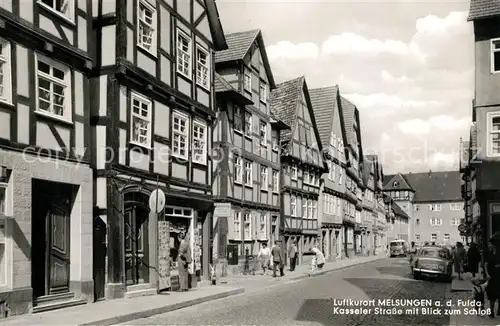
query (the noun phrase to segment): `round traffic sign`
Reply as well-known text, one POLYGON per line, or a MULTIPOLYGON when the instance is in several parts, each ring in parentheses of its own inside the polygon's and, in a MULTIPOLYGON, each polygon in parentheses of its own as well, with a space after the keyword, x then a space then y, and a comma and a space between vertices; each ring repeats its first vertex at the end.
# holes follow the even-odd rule
POLYGON ((164 208, 165 207, 166 199, 164 192, 160 189, 155 189, 151 194, 149 200, 149 206, 151 210, 153 213, 157 213, 161 212, 164 208))
POLYGON ((467 229, 466 225, 462 223, 462 225, 461 223, 458 227, 458 230, 461 232, 465 232, 467 229))

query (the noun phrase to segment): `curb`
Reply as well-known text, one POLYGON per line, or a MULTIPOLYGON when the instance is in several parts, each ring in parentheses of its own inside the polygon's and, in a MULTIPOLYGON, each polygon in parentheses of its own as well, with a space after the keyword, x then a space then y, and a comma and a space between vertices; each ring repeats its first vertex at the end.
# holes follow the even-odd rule
POLYGON ((153 309, 148 309, 119 316, 112 317, 79 324, 76 326, 93 326, 97 325, 102 326, 109 326, 124 323, 138 319, 150 317, 156 315, 165 313, 185 308, 206 302, 224 298, 231 296, 237 295, 245 292, 245 288, 237 288, 229 291, 224 292, 210 295, 203 297, 190 300, 153 309))
POLYGON ((346 266, 342 266, 334 269, 319 271, 312 273, 307 273, 290 278, 290 281, 293 281, 311 277, 315 277, 324 275, 338 271, 361 265, 379 260, 383 259, 388 257, 383 256, 385 257, 379 257, 375 259, 361 262, 357 262, 346 266))

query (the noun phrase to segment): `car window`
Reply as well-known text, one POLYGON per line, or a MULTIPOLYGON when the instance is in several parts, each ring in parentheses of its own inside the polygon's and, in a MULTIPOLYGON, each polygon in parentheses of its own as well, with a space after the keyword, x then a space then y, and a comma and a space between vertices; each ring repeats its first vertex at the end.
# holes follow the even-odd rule
POLYGON ((450 255, 448 250, 447 249, 437 248, 424 248, 419 251, 420 256, 427 257, 449 259, 450 255))

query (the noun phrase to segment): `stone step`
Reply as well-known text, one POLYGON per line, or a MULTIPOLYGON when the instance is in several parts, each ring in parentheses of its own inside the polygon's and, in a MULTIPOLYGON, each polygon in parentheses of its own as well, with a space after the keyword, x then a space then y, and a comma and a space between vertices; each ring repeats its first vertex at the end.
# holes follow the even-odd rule
POLYGON ((150 289, 143 289, 134 291, 126 292, 125 297, 130 299, 145 296, 156 295, 157 293, 157 289, 153 288, 148 288, 150 289))
POLYGON ((54 310, 71 307, 81 305, 83 305, 87 303, 87 301, 80 299, 71 299, 73 300, 62 301, 50 302, 39 305, 33 307, 32 313, 37 313, 54 310))

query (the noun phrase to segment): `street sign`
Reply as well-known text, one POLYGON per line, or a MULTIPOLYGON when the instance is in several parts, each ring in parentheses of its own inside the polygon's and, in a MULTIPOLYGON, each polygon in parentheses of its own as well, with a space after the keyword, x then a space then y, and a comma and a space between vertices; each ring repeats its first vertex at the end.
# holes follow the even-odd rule
POLYGON ((149 200, 149 207, 153 213, 158 213, 162 211, 165 206, 166 200, 166 198, 164 192, 160 189, 155 189, 151 194, 149 200))
POLYGON ((461 223, 458 227, 458 230, 461 232, 465 232, 467 229, 466 225, 462 223, 462 225, 461 223))

